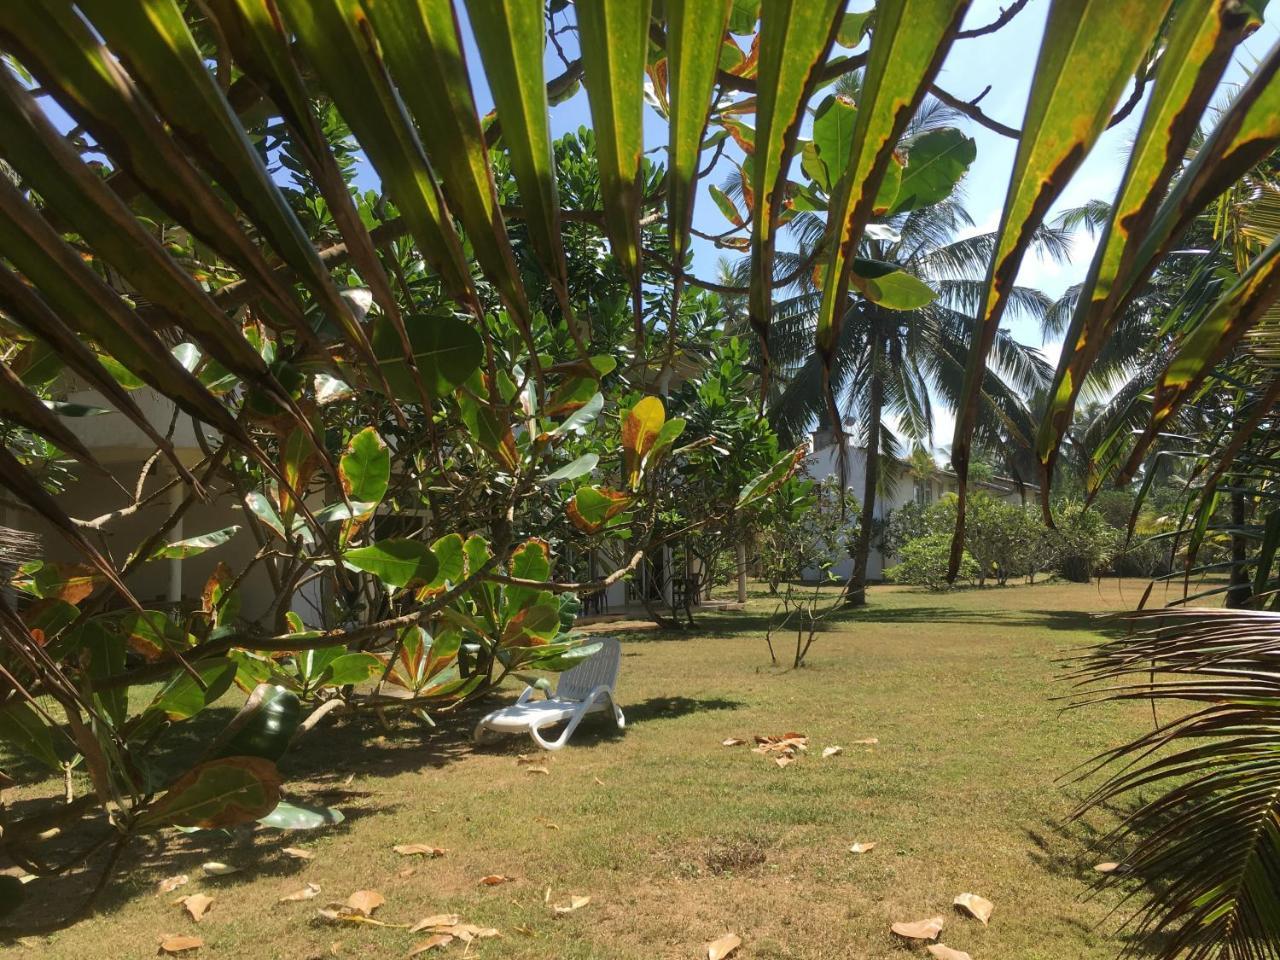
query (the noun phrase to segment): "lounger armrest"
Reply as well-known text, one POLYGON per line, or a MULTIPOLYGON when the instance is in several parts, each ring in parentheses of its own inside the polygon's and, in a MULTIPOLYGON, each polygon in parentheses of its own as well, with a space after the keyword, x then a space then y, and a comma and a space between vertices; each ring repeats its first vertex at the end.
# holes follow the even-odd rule
POLYGON ((541 689, 545 699, 551 699, 552 695, 549 688, 532 685, 527 685, 518 698, 515 705, 520 705, 529 702, 535 695, 538 690, 541 689))

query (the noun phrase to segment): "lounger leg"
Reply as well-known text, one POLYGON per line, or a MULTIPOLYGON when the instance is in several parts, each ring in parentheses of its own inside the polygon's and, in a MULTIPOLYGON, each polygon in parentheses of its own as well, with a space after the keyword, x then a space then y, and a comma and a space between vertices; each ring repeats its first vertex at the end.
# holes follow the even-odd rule
POLYGON ((486 734, 490 732, 488 724, 493 714, 489 714, 479 721, 473 731, 473 741, 477 744, 481 744, 485 742, 486 738, 486 734))

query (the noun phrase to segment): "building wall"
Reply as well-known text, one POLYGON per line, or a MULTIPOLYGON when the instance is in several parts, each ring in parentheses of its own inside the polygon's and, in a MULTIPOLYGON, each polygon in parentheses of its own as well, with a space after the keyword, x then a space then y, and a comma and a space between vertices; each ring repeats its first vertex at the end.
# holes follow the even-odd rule
MULTIPOLYGON (((893 481, 890 491, 877 497, 874 515, 878 520, 887 520, 894 510, 917 499, 927 503, 935 502, 947 494, 957 492, 956 477, 944 471, 922 483, 913 478, 902 463, 891 462, 882 466, 893 481)), ((815 481, 840 474, 839 448, 830 442, 830 437, 819 434, 813 438, 813 452, 807 463, 807 472, 815 481)), ((855 445, 846 437, 846 478, 845 487, 861 499, 865 485, 867 456, 865 448, 855 445)), ((1024 499, 1014 484, 995 482, 974 485, 1008 502, 1020 505, 1024 499)), ((867 575, 869 580, 881 580, 886 567, 892 566, 896 561, 894 556, 885 556, 874 545, 869 555, 867 575)), ((852 558, 845 558, 833 568, 832 572, 837 578, 846 579, 852 574, 852 558)), ((855 529, 859 518, 851 516, 848 523, 855 529)))

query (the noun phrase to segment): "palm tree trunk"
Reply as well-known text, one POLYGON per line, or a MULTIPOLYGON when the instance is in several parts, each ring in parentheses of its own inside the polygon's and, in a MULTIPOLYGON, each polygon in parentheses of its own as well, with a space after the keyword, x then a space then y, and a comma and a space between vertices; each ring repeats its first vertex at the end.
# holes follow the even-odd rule
POLYGON ((854 555, 853 571, 846 598, 846 606, 862 606, 866 604, 867 569, 874 516, 877 489, 879 480, 881 419, 884 400, 883 366, 882 362, 884 345, 880 331, 873 321, 869 354, 870 378, 866 413, 867 423, 865 478, 860 517, 859 532, 854 555))

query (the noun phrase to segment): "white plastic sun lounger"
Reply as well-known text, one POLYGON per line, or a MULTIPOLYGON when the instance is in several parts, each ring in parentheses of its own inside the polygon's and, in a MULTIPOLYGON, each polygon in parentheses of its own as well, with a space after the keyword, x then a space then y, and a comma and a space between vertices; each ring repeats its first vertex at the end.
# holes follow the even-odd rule
POLYGON ((514 705, 494 711, 479 721, 474 732, 475 742, 482 742, 487 732, 519 734, 527 732, 544 750, 557 750, 563 748, 585 715, 611 709, 618 729, 625 728, 625 717, 615 701, 614 693, 620 666, 620 645, 616 639, 605 638, 599 651, 559 677, 555 695, 540 701, 534 700, 535 687, 527 686, 514 705), (554 726, 567 721, 567 725, 556 739, 549 741, 540 732, 542 728, 554 726))

